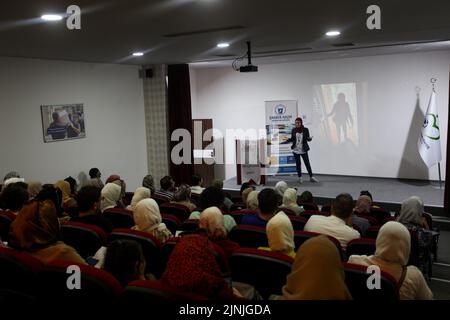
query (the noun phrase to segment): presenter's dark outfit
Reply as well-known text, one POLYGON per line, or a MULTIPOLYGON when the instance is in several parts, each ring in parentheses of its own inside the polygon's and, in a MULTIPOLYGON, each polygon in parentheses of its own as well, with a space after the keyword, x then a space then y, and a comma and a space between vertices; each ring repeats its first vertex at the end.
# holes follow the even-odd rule
POLYGON ((307 142, 313 140, 310 136, 308 128, 303 127, 303 130, 300 131, 298 128, 294 128, 291 133, 291 137, 289 140, 292 144, 291 149, 292 149, 296 164, 296 169, 298 174, 298 178, 302 176, 301 167, 301 161, 300 157, 302 158, 307 169, 308 173, 311 179, 313 175, 308 155, 310 148, 307 142))

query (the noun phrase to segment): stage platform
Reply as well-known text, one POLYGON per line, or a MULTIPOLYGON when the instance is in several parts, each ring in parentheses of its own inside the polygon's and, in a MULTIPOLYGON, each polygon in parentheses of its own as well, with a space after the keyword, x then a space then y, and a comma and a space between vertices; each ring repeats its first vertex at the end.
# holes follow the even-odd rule
MULTIPOLYGON (((261 185, 256 188, 260 190, 267 186, 273 188, 278 181, 284 181, 291 187, 297 188, 299 194, 307 190, 311 192, 319 205, 328 204, 341 192, 349 192, 356 200, 361 190, 369 190, 373 197, 375 202, 381 205, 388 210, 395 211, 399 211, 402 201, 413 195, 417 195, 423 199, 426 211, 436 216, 445 216, 443 208, 444 198, 444 181, 440 190, 438 181, 431 181, 400 179, 364 177, 329 175, 314 175, 320 183, 311 183, 307 175, 303 176, 303 183, 299 185, 297 176, 291 175, 284 175, 282 176, 270 176, 266 177, 267 182, 265 186, 261 185)), ((233 194, 240 191, 240 185, 237 185, 236 177, 224 181, 224 190, 233 194)))

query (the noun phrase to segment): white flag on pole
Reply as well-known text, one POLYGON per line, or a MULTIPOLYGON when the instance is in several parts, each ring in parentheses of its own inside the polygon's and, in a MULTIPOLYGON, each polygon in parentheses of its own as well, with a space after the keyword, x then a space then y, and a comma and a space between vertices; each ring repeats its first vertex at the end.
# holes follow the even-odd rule
POLYGON ((436 100, 436 94, 434 89, 431 94, 430 100, 428 106, 425 116, 418 142, 418 147, 420 155, 425 164, 430 167, 438 163, 442 160, 441 152, 440 137, 439 123, 437 107, 436 100))

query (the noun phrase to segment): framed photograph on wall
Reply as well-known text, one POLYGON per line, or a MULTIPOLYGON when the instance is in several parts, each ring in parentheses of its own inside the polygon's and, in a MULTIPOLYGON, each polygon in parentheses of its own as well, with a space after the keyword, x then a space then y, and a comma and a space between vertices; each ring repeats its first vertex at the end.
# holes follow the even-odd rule
POLYGON ((41 110, 43 133, 45 143, 50 142, 84 138, 86 137, 84 112, 83 108, 83 104, 65 104, 63 105, 42 105, 41 110))

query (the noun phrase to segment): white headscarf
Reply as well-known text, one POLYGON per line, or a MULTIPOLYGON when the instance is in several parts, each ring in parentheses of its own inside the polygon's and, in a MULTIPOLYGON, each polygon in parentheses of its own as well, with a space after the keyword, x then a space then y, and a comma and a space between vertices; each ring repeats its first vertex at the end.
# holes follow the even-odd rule
POLYGON ((113 208, 118 204, 116 203, 120 200, 121 192, 121 187, 116 184, 112 183, 107 183, 103 188, 101 191, 101 203, 100 207, 102 212, 107 209, 109 208, 113 208))
POLYGON ((257 191, 254 191, 250 192, 247 198, 247 202, 246 205, 248 209, 253 210, 257 210, 259 206, 258 196, 259 192, 257 191))
POLYGON ((218 239, 222 239, 226 237, 227 233, 224 224, 224 217, 220 209, 216 207, 211 207, 206 209, 200 214, 199 223, 199 227, 207 230, 208 235, 212 240, 218 239))
POLYGON ((422 220, 422 215, 424 211, 424 207, 423 202, 420 198, 416 196, 412 196, 403 202, 402 204, 400 213, 397 219, 397 221, 401 223, 407 227, 415 227, 413 226, 420 227, 422 220))
POLYGON ((130 204, 127 208, 129 210, 134 210, 134 209, 138 202, 144 199, 149 198, 150 198, 151 194, 151 192, 149 188, 143 187, 138 187, 135 191, 130 204))
POLYGON ((21 182, 25 182, 25 180, 26 179, 22 178, 13 177, 8 179, 3 182, 3 186, 5 187, 10 184, 21 182))
POLYGON ((288 188, 284 193, 283 198, 283 205, 286 207, 293 206, 297 205, 297 192, 296 190, 292 188, 288 188))
POLYGON ((284 181, 278 181, 275 186, 275 190, 279 195, 284 196, 284 192, 288 189, 288 186, 286 182, 284 181))
POLYGON ((133 217, 136 225, 132 228, 139 231, 147 232, 152 234, 156 237, 162 242, 166 241, 171 235, 171 232, 169 231, 164 223, 162 223, 162 218, 160 212, 159 207, 155 200, 150 198, 146 198, 138 202, 133 212, 133 217))
POLYGON ((295 246, 294 241, 294 230, 291 222, 288 216, 284 212, 280 211, 267 222, 266 229, 269 245, 272 251, 281 252, 287 254, 294 250, 295 246))

